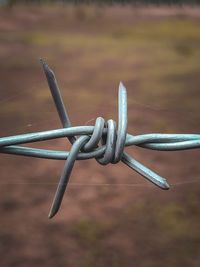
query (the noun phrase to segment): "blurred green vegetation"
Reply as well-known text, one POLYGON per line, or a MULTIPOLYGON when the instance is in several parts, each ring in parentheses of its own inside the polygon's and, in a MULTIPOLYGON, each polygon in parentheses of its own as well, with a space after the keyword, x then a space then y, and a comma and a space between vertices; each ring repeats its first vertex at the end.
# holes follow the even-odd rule
POLYGON ((124 259, 129 263, 134 261, 134 265, 144 267, 174 266, 178 267, 185 266, 198 266, 199 258, 200 233, 199 222, 200 217, 199 204, 199 196, 197 192, 189 192, 184 198, 177 200, 172 200, 168 202, 159 203, 154 197, 150 202, 146 200, 139 200, 130 207, 123 211, 117 221, 100 221, 93 218, 87 218, 79 220, 71 229, 71 235, 76 238, 78 246, 82 252, 81 257, 80 266, 89 267, 96 267, 105 266, 116 267, 122 265, 124 259), (118 244, 111 237, 117 236, 118 244))
POLYGON ((87 4, 91 4, 95 3, 100 4, 132 4, 136 5, 147 4, 189 4, 196 4, 200 2, 200 0, 7 0, 6 2, 11 6, 20 3, 35 3, 39 4, 48 3, 53 3, 58 2, 63 3, 67 3, 82 4, 80 3, 87 4))
POLYGON ((156 203, 155 199, 150 203, 144 202, 144 201, 133 206, 127 214, 128 219, 129 217, 130 228, 137 228, 138 233, 133 242, 137 243, 137 248, 140 259, 144 259, 144 265, 141 261, 141 266, 197 266, 195 262, 199 258, 200 231, 198 224, 200 213, 198 208, 199 198, 198 194, 191 192, 181 200, 172 201, 167 203, 156 203), (152 257, 152 263, 147 261, 152 257), (155 248, 157 252, 156 254, 155 248))
MULTIPOLYGON (((199 74, 200 64, 200 28, 199 21, 184 18, 164 19, 160 21, 138 21, 132 24, 123 23, 120 25, 111 24, 102 32, 95 31, 95 35, 86 30, 89 24, 97 20, 96 15, 96 9, 86 7, 80 7, 85 19, 81 23, 86 24, 86 29, 82 32, 73 32, 60 30, 52 31, 48 30, 36 29, 15 33, 6 32, 2 33, 0 39, 8 45, 17 44, 22 44, 32 50, 32 55, 28 54, 26 61, 19 59, 17 55, 9 58, 3 64, 4 69, 10 69, 17 68, 25 69, 31 66, 36 67, 36 63, 32 58, 37 56, 38 51, 51 58, 52 62, 57 62, 56 58, 57 54, 54 55, 47 52, 55 49, 60 53, 71 58, 76 57, 76 60, 70 60, 70 67, 66 81, 62 82, 74 82, 76 90, 70 93, 66 91, 67 96, 72 102, 74 97, 82 102, 82 106, 87 105, 88 100, 91 104, 90 106, 91 112, 101 106, 104 101, 104 92, 100 89, 107 86, 108 81, 116 82, 123 81, 129 86, 129 108, 136 106, 141 106, 157 110, 169 110, 183 116, 180 112, 187 112, 187 116, 184 116, 185 123, 192 126, 196 121, 200 119, 199 108, 199 100, 196 96, 199 91, 200 78, 199 74), (93 75, 87 82, 93 87, 94 95, 84 85, 84 78, 88 71, 97 70, 95 77, 93 75), (131 88, 133 81, 137 81, 137 88, 131 88)), ((168 128, 167 123, 164 118, 155 118, 152 131, 172 131, 176 130, 177 125, 173 124, 168 128)), ((77 7, 68 12, 70 21, 79 20, 79 14, 77 18, 77 7)), ((43 94, 43 101, 50 98, 48 93, 43 93, 38 89, 34 91, 35 96, 43 94)), ((134 113, 134 117, 129 116, 129 121, 134 123, 138 120, 134 113)), ((116 101, 112 98, 108 103, 114 107, 116 101)), ((3 110, 7 110, 11 112, 14 107, 10 108, 4 106, 3 110)))
POLYGON ((114 225, 109 222, 104 221, 100 221, 90 218, 84 218, 77 222, 74 226, 71 231, 72 234, 83 249, 84 251, 80 261, 80 267, 90 267, 95 266, 93 267, 109 266, 116 267, 120 266, 119 263, 120 256, 116 252, 114 249, 111 249, 105 240, 113 233, 114 225))

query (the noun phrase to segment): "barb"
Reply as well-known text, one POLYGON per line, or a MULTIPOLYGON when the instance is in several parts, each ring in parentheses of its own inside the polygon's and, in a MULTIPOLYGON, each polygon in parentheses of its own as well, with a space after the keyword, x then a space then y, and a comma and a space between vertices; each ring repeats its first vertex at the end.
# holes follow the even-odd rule
POLYGON ((200 134, 147 134, 134 136, 127 133, 127 127, 128 123, 127 114, 127 94, 124 86, 120 81, 118 99, 118 130, 116 130, 116 123, 112 120, 108 120, 107 125, 102 117, 96 118, 95 126, 85 126, 71 127, 71 123, 65 108, 64 103, 53 72, 43 60, 41 61, 52 96, 56 106, 58 114, 64 129, 59 129, 0 138, 0 153, 19 155, 41 158, 62 160, 66 160, 63 172, 59 182, 49 215, 50 219, 58 212, 74 165, 76 160, 82 160, 94 158, 101 164, 105 165, 109 163, 115 164, 121 161, 129 167, 137 172, 146 179, 162 189, 166 190, 170 188, 165 179, 160 176, 138 162, 129 155, 123 151, 126 146, 136 145, 143 148, 156 150, 169 151, 192 149, 200 147, 200 134), (32 148, 30 147, 16 146, 22 144, 59 138, 67 137, 72 145, 70 152, 32 148), (98 145, 101 140, 101 146, 98 145))

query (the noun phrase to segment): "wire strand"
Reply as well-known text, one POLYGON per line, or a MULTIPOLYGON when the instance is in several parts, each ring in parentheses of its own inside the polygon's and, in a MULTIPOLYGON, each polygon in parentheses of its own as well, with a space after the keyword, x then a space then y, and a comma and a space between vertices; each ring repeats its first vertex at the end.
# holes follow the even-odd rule
MULTIPOLYGON (((121 187, 149 187, 153 188, 155 187, 151 184, 137 183, 139 184, 123 183, 85 183, 69 183, 68 186, 71 187, 88 187, 86 186, 94 187, 98 187, 111 186, 116 187, 114 186, 121 187)), ((10 183, 0 183, 0 185, 57 185, 57 183, 55 182, 29 182, 31 183, 25 182, 12 183, 14 182, 10 183)), ((171 187, 176 186, 187 184, 191 184, 200 182, 200 179, 196 179, 198 180, 187 181, 172 183, 170 185, 171 187)))

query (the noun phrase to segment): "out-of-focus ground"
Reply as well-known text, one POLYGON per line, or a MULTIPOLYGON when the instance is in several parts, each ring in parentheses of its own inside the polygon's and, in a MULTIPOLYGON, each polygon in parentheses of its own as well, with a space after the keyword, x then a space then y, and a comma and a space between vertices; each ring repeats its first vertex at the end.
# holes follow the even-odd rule
MULTIPOLYGON (((128 132, 134 134, 158 132, 175 133, 200 133, 200 8, 196 7, 159 7, 134 8, 130 7, 42 6, 17 6, 12 9, 0 8, 0 137, 4 136, 60 128, 61 126, 39 60, 40 56, 46 60, 55 73, 70 117, 73 125, 93 125, 97 116, 117 119, 117 93, 119 81, 123 81, 128 91, 128 111, 129 121, 128 132)), ((108 266, 171 267, 200 266, 200 214, 199 209, 200 177, 199 150, 176 152, 147 151, 141 148, 132 147, 127 149, 132 156, 165 178, 171 186, 170 191, 163 191, 148 183, 143 178, 121 163, 115 165, 101 166, 94 160, 76 162, 60 211, 52 221, 47 218, 49 209, 64 165, 63 161, 38 159, 2 154, 0 158, 0 267, 19 266, 58 266, 97 267, 108 266)), ((37 147, 65 150, 70 148, 66 139, 59 139, 30 145, 37 147)))

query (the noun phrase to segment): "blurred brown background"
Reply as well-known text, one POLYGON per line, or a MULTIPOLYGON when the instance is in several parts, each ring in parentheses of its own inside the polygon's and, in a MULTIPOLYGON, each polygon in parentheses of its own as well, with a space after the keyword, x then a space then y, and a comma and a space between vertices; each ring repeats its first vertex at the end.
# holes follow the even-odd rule
MULTIPOLYGON (((41 56, 51 67, 55 73, 73 126, 80 125, 93 125, 97 116, 102 116, 106 120, 110 118, 117 120, 117 94, 119 81, 123 82, 128 92, 128 111, 129 121, 128 132, 134 134, 158 132, 173 133, 200 133, 200 7, 156 7, 61 5, 17 5, 12 8, 0 6, 0 137, 52 129, 56 129, 61 127, 39 60, 41 56)), ((176 152, 147 151, 141 148, 131 147, 127 151, 139 161, 167 179, 170 186, 170 191, 163 191, 148 183, 143 178, 121 163, 115 165, 101 166, 94 160, 76 162, 60 212, 50 221, 47 216, 65 161, 37 159, 1 154, 0 162, 0 267, 19 266, 49 266, 105 267, 132 266, 147 267, 200 266, 200 248, 199 205, 200 179, 199 150, 176 152)), ((64 150, 71 148, 65 138, 31 145, 37 147, 64 150)))

